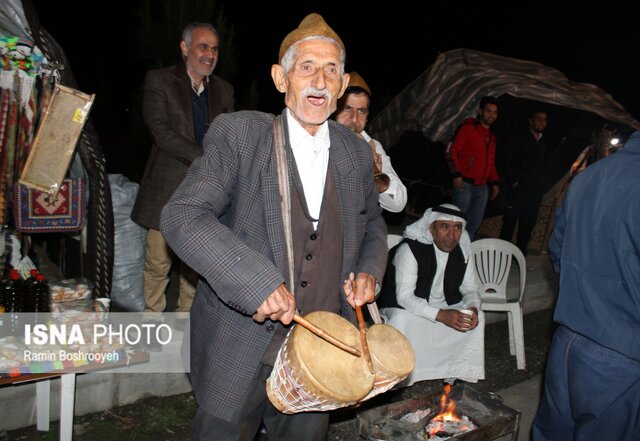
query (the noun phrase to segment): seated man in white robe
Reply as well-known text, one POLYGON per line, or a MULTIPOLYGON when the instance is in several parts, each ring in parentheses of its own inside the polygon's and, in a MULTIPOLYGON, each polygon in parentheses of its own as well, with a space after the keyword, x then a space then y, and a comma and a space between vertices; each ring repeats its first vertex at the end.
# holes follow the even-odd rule
POLYGON ((395 266, 388 269, 385 277, 383 291, 378 302, 386 322, 401 331, 410 341, 416 354, 416 365, 411 375, 399 386, 409 386, 417 381, 442 379, 452 384, 457 378, 472 383, 484 378, 484 316, 472 262, 469 236, 465 229, 466 225, 465 215, 454 204, 443 204, 426 211, 422 218, 406 228, 403 241, 390 252, 389 261, 395 266), (393 291, 393 275, 395 275, 395 297, 393 291))

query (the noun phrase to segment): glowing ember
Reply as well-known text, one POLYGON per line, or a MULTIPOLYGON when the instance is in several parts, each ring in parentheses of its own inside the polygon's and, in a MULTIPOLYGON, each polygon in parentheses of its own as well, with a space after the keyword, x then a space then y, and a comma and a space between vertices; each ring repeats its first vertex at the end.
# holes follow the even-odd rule
POLYGON ((426 408, 428 409, 420 409, 405 415, 400 418, 400 421, 405 422, 412 423, 416 423, 426 417, 431 413, 431 408, 426 408))
POLYGON ((424 429, 425 435, 425 439, 437 441, 446 439, 453 436, 475 429, 475 425, 470 420, 467 416, 459 417, 455 411, 455 401, 449 398, 451 390, 451 386, 446 383, 442 397, 441 395, 440 413, 431 419, 430 423, 424 429))
POLYGON ((438 441, 449 439, 447 438, 476 429, 475 425, 471 422, 467 416, 464 416, 457 421, 436 421, 432 420, 425 428, 425 440, 438 441))

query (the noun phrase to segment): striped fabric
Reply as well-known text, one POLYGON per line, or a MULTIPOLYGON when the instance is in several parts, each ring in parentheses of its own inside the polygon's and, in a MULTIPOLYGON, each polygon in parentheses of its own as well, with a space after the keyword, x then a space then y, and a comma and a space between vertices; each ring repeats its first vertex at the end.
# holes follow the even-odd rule
POLYGON ((558 70, 535 62, 500 56, 468 49, 460 48, 441 54, 431 66, 393 99, 387 107, 370 122, 368 130, 372 137, 380 141, 383 146, 393 146, 405 130, 421 131, 429 139, 447 144, 452 137, 455 130, 466 117, 474 117, 481 97, 486 95, 499 96, 507 94, 517 98, 530 99, 594 113, 608 120, 640 130, 640 124, 616 101, 608 94, 593 84, 572 82, 558 70))

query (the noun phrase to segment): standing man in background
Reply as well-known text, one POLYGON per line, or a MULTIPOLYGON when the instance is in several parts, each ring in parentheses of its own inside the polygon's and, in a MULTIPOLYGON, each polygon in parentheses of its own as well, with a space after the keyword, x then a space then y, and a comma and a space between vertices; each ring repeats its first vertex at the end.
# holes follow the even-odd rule
POLYGON ((372 149, 376 170, 388 176, 388 181, 385 185, 382 179, 376 179, 376 185, 379 192, 379 201, 382 208, 388 211, 397 213, 403 210, 407 201, 407 190, 393 168, 389 157, 380 143, 376 140, 371 138, 364 129, 367 123, 371 101, 371 91, 364 79, 356 72, 351 72, 348 86, 343 96, 338 102, 338 109, 335 116, 337 122, 351 129, 365 139, 372 149))
POLYGON ((539 206, 544 192, 543 173, 546 145, 543 133, 547 125, 547 112, 542 110, 535 110, 530 113, 528 130, 517 134, 504 150, 501 146, 498 162, 501 177, 505 180, 507 188, 507 202, 500 234, 500 238, 507 241, 511 241, 518 222, 518 229, 516 245, 526 257, 529 240, 537 219, 539 206))
MULTIPOLYGON (((143 116, 152 140, 152 150, 145 169, 137 199, 132 214, 133 220, 149 229, 145 252, 144 283, 145 311, 163 312, 166 308, 166 288, 168 284, 173 255, 159 231, 161 210, 184 178, 192 161, 203 154, 202 141, 211 121, 221 113, 232 112, 234 108, 233 88, 228 82, 212 74, 217 64, 219 53, 219 36, 217 30, 209 23, 190 23, 183 30, 180 48, 183 60, 176 65, 149 71, 144 82, 143 116)), ((188 312, 191 307, 198 275, 182 263, 180 275, 180 294, 176 312, 188 312)))
POLYGON ((452 202, 466 214, 468 220, 466 228, 472 242, 483 219, 488 199, 494 200, 499 192, 499 177, 495 166, 496 148, 496 137, 490 128, 498 116, 498 103, 496 97, 486 96, 481 99, 477 118, 467 118, 457 130, 453 140, 447 149, 447 161, 453 177, 452 194, 452 202), (490 196, 488 185, 492 186, 490 196))

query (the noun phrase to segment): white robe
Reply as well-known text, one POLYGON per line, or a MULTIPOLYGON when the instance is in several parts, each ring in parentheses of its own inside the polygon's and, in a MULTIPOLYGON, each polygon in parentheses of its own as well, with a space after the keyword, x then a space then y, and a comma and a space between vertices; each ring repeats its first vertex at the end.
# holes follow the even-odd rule
POLYGON ((441 251, 434 245, 437 262, 437 268, 428 302, 424 299, 414 295, 418 274, 418 264, 408 245, 403 243, 397 251, 393 262, 396 268, 396 292, 398 304, 404 308, 386 308, 381 311, 386 323, 396 328, 405 335, 412 344, 416 357, 416 365, 410 376, 399 386, 408 386, 418 381, 438 379, 460 379, 470 382, 476 382, 485 377, 484 362, 484 315, 480 308, 481 302, 472 263, 468 264, 460 289, 463 299, 455 305, 447 305, 443 289, 444 272, 449 254, 441 251), (459 332, 435 320, 439 309, 467 309, 477 307, 479 315, 479 324, 473 331, 459 332))

